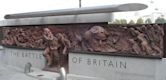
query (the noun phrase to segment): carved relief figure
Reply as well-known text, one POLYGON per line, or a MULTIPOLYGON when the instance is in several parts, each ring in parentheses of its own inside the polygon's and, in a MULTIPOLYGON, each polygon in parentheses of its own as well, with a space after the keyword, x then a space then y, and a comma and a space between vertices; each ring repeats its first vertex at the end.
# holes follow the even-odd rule
POLYGON ((46 66, 49 67, 51 67, 53 65, 58 65, 59 57, 58 49, 60 46, 59 42, 58 44, 58 39, 55 37, 54 36, 51 31, 47 28, 44 28, 44 35, 43 35, 46 42, 46 47, 43 55, 44 55, 45 58, 47 62, 46 66))
POLYGON ((61 33, 57 33, 56 36, 60 45, 59 51, 58 51, 60 56, 60 60, 59 63, 60 67, 65 67, 66 69, 68 62, 67 64, 68 60, 68 55, 69 51, 67 51, 71 48, 71 44, 70 41, 65 34, 61 33))
POLYGON ((42 35, 41 28, 37 27, 38 28, 34 27, 29 28, 25 27, 26 28, 18 27, 11 27, 13 28, 6 27, 8 28, 4 28, 4 33, 3 31, 4 35, 4 39, 2 40, 2 44, 4 45, 13 46, 17 46, 27 48, 44 48, 43 40, 42 37, 43 37, 42 35))
POLYGON ((141 47, 143 51, 147 54, 150 54, 152 50, 148 43, 148 42, 145 37, 145 34, 142 33, 136 30, 134 32, 137 34, 137 38, 140 42, 141 47))
MULTIPOLYGON (((152 48, 155 52, 153 53, 163 54, 162 53, 162 46, 161 46, 163 43, 163 39, 164 33, 160 26, 159 26, 156 24, 152 26, 151 25, 147 33, 152 35, 149 35, 149 38, 150 44, 152 48), (160 46, 159 47, 159 45, 160 45, 160 46)), ((156 54, 154 54, 154 55, 155 55, 156 54)))
POLYGON ((109 45, 108 38, 109 34, 108 33, 103 27, 99 26, 93 26, 93 27, 84 33, 85 44, 84 45, 88 48, 86 49, 90 51, 103 52, 115 52, 116 50, 109 45))
POLYGON ((45 54, 43 54, 47 62, 46 67, 47 68, 55 67, 57 72, 60 68, 60 67, 64 66, 65 60, 66 62, 67 55, 67 51, 70 46, 70 41, 68 40, 64 37, 66 35, 59 33, 57 33, 55 37, 52 32, 51 33, 50 29, 46 28, 44 28, 44 35, 43 35, 46 42, 45 45, 46 43, 46 47, 44 53, 45 54))
POLYGON ((9 28, 5 28, 3 34, 5 35, 3 41, 2 39, 2 44, 11 45, 15 45, 15 41, 13 37, 13 33, 9 31, 11 30, 9 28))
POLYGON ((130 39, 128 40, 131 45, 132 48, 131 53, 133 53, 140 54, 141 52, 140 48, 137 42, 133 39, 130 39))

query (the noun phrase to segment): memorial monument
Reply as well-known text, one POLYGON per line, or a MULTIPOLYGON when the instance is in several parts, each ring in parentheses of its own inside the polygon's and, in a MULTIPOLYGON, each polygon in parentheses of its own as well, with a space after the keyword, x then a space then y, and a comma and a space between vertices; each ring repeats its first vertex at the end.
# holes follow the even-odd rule
POLYGON ((14 14, 9 14, 5 16, 6 20, 0 22, 0 25, 2 28, 3 35, 2 44, 4 47, 4 55, 6 61, 5 63, 13 65, 20 67, 27 63, 31 63, 35 67, 48 71, 59 72, 60 68, 64 67, 68 74, 75 74, 79 75, 90 76, 100 78, 107 80, 113 79, 114 80, 164 80, 162 79, 158 79, 159 77, 155 75, 156 73, 155 69, 160 60, 164 57, 165 53, 164 49, 165 41, 165 24, 145 24, 129 25, 107 24, 110 19, 110 13, 114 12, 133 11, 141 10, 147 8, 147 6, 143 4, 135 3, 128 4, 114 5, 108 6, 96 7, 73 9, 58 10, 37 12, 14 14), (15 64, 12 63, 16 61, 22 61, 22 62, 15 64), (121 79, 117 77, 122 76, 121 79), (137 67, 139 66, 145 66, 143 67, 137 67), (84 71, 80 71, 81 68, 84 71))
MULTIPOLYGON (((162 58, 163 54, 163 40, 164 32, 163 25, 154 24, 152 25, 109 25, 100 23, 100 24, 91 23, 89 24, 69 25, 54 25, 42 26, 38 26, 10 27, 6 27, 3 29, 4 35, 4 39, 2 40, 2 44, 8 46, 13 46, 27 48, 38 48, 45 49, 44 54, 45 57, 48 61, 48 65, 52 65, 49 58, 52 54, 52 50, 57 54, 61 55, 65 54, 64 55, 70 51, 75 52, 95 52, 98 54, 112 54, 116 53, 117 54, 139 56, 146 57, 155 57, 162 58), (47 54, 49 53, 50 55, 47 54)), ((53 56, 57 56, 59 55, 55 55, 53 56)))

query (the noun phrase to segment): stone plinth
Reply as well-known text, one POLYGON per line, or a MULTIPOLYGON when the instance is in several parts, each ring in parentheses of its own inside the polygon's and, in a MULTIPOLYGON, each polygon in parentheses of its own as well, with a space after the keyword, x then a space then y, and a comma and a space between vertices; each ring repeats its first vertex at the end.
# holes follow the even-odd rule
POLYGON ((32 65, 32 67, 38 68, 42 69, 43 68, 45 64, 45 60, 43 56, 43 50, 37 50, 33 49, 35 50, 29 49, 13 48, 8 48, 4 47, 4 51, 3 49, 4 52, 1 57, 4 57, 1 59, 3 59, 2 61, 6 64, 22 68, 24 68, 25 64, 27 64, 29 61, 32 65))
POLYGON ((166 60, 165 58, 161 59, 153 59, 143 58, 125 57, 116 56, 100 55, 90 54, 86 54, 80 53, 82 54, 76 53, 70 53, 69 56, 69 73, 72 74, 82 75, 87 76, 91 76, 101 78, 103 78, 107 80, 165 80, 166 76, 166 71, 164 67, 165 65, 166 67, 166 60))

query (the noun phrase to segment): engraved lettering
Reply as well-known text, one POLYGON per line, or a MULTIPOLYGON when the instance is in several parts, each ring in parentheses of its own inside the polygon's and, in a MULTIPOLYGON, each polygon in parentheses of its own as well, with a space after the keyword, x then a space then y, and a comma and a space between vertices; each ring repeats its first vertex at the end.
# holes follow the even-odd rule
POLYGON ((101 66, 115 68, 126 69, 127 67, 127 63, 125 61, 121 61, 110 59, 98 59, 92 58, 94 59, 89 58, 75 57, 73 57, 72 60, 72 62, 78 64, 82 62, 84 63, 86 60, 86 65, 91 66, 96 66, 100 67, 101 66))
POLYGON ((93 65, 96 65, 97 67, 97 63, 96 59, 93 59, 93 65))
POLYGON ((110 59, 110 61, 108 65, 112 67, 114 67, 114 65, 112 61, 110 59))
POLYGON ((120 68, 122 68, 126 69, 126 62, 124 62, 120 61, 120 68))
POLYGON ((88 58, 87 60, 87 64, 90 65, 91 65, 91 59, 88 58))

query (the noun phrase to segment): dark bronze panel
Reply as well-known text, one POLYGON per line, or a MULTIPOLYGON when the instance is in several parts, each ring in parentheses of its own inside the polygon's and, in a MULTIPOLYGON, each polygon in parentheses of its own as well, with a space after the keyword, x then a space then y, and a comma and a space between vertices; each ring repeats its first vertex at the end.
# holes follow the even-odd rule
POLYGON ((116 52, 120 53, 124 55, 133 54, 131 55, 152 56, 162 57, 163 55, 163 47, 164 29, 166 29, 162 27, 165 25, 150 24, 152 25, 109 25, 102 23, 93 23, 91 24, 77 24, 57 25, 53 25, 33 26, 29 26, 9 27, 4 27, 3 29, 4 39, 2 40, 3 44, 3 45, 10 46, 14 46, 26 48, 35 48, 44 49, 46 45, 43 36, 43 29, 45 28, 49 28, 55 37, 58 33, 59 33, 63 34, 66 38, 66 39, 70 41, 71 44, 70 51, 79 52, 104 52, 111 54, 111 52, 116 52))

